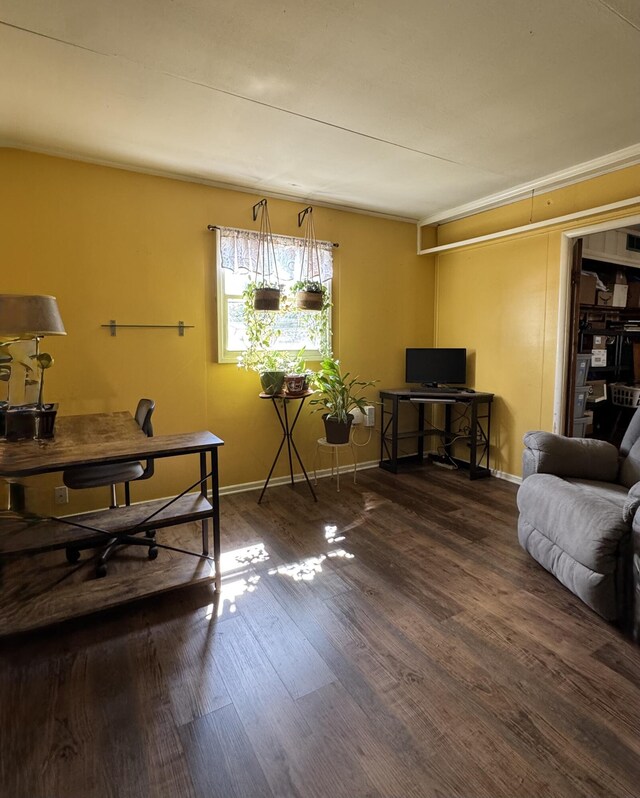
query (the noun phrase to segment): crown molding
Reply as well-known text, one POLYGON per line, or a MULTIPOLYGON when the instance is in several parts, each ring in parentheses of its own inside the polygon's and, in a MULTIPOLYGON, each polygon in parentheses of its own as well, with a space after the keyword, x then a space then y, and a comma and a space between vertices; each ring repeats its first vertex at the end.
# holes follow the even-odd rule
POLYGON ((14 149, 100 166, 158 177, 203 185, 210 187, 280 200, 326 208, 332 210, 356 214, 398 222, 413 224, 419 223, 416 217, 407 217, 346 205, 319 200, 303 195, 285 193, 258 187, 213 180, 183 173, 140 166, 111 159, 91 157, 67 151, 63 149, 38 147, 0 138, 0 148, 14 149))
POLYGON ((473 201, 426 217, 419 221, 418 227, 441 224, 509 204, 524 199, 531 198, 532 194, 540 194, 555 190, 620 169, 640 163, 640 143, 632 146, 551 174, 533 181, 473 201))

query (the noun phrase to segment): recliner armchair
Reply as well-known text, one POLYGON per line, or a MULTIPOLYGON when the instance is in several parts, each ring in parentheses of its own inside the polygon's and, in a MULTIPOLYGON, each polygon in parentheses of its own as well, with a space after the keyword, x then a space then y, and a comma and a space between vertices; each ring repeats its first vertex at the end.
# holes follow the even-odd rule
MULTIPOLYGON (((639 588, 633 586, 633 538, 636 538, 636 550, 640 552, 640 445, 640 410, 636 410, 619 450, 610 443, 593 439, 569 438, 542 431, 529 432, 524 436, 523 481, 518 491, 517 502, 519 510, 518 533, 520 544, 539 563, 594 611, 606 619, 627 626, 633 619, 634 596, 639 588)), ((635 572, 640 561, 636 555, 635 572)))

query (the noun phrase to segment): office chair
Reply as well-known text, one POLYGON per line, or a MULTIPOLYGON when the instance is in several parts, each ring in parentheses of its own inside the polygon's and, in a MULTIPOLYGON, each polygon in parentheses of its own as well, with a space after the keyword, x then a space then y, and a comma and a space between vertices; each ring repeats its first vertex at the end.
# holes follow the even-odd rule
MULTIPOLYGON (((117 484, 124 483, 125 505, 130 506, 130 482, 149 479, 154 474, 154 462, 151 458, 144 465, 138 461, 116 464, 80 467, 69 469, 63 472, 63 484, 71 489, 82 489, 105 486, 109 486, 111 490, 111 508, 118 508, 116 489, 117 484)), ((153 437, 152 415, 155 408, 155 401, 148 399, 140 399, 135 414, 135 420, 147 437, 153 437)), ((132 541, 126 544, 119 544, 118 538, 110 538, 104 546, 96 562, 96 576, 101 577, 106 576, 107 570, 106 564, 119 545, 134 545, 132 541)), ((94 541, 68 545, 65 550, 68 563, 74 564, 78 562, 82 550, 100 546, 94 541)), ((136 544, 149 546, 148 559, 155 559, 158 553, 157 546, 149 545, 146 540, 139 540, 136 544)), ((145 532, 145 538, 155 538, 155 530, 145 532)))

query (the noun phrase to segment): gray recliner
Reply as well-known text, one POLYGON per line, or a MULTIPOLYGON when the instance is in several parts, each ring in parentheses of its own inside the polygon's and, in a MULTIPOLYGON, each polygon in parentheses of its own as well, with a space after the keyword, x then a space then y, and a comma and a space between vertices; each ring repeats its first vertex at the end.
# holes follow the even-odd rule
POLYGON ((524 437, 523 482, 518 491, 517 502, 519 510, 518 535, 521 545, 532 557, 591 608, 605 619, 627 626, 633 622, 633 536, 640 542, 640 513, 635 517, 640 504, 640 409, 634 415, 619 450, 609 443, 593 439, 568 438, 546 432, 528 432, 524 437))

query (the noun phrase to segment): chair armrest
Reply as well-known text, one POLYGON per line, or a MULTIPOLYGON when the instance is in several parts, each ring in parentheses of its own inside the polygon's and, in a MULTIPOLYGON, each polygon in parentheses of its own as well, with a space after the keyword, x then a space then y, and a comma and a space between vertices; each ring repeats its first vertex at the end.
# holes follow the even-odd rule
POLYGON ((523 456, 523 479, 534 473, 545 473, 557 476, 612 482, 617 478, 619 452, 613 445, 607 442, 594 439, 570 438, 543 431, 534 431, 525 433, 524 440, 525 450, 523 456))
MULTIPOLYGON (((628 496, 623 507, 623 520, 628 523, 634 522, 635 516, 637 511, 640 506, 640 482, 636 482, 629 490, 628 496)), ((634 528, 636 527, 640 528, 640 518, 639 521, 634 523, 634 528)))

